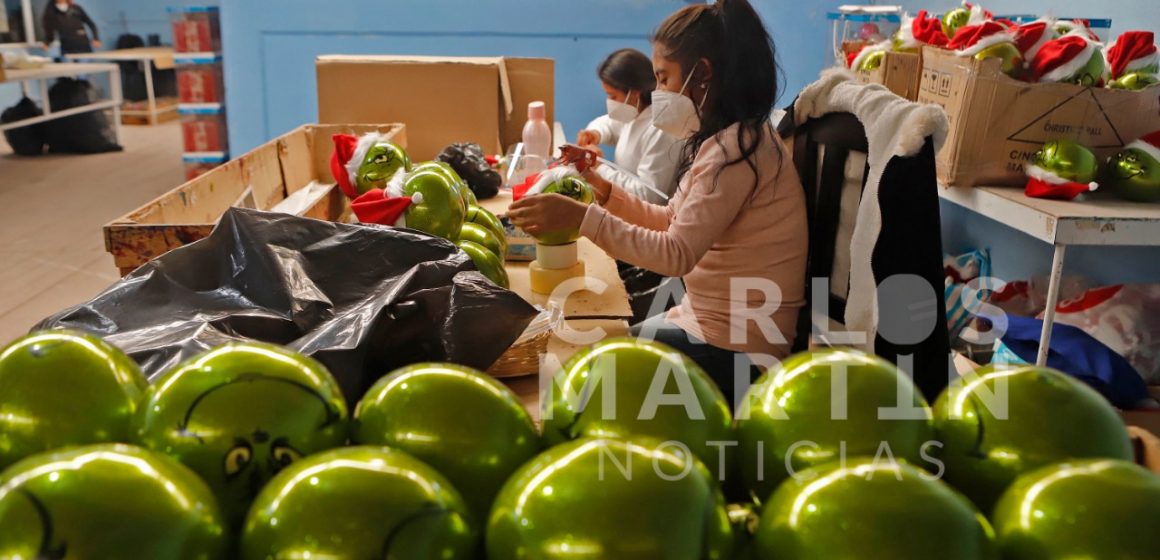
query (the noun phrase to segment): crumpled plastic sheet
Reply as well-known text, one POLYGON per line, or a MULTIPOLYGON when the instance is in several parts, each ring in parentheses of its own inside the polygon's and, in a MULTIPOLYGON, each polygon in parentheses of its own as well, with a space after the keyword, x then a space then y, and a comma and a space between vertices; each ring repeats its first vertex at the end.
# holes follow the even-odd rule
POLYGON ((476 270, 470 258, 450 242, 417 231, 369 225, 350 225, 231 207, 209 237, 177 249, 151 261, 89 301, 45 319, 34 329, 71 328, 98 334, 136 359, 150 379, 200 352, 231 341, 255 340, 279 344, 320 360, 338 380, 348 401, 353 404, 382 376, 399 367, 424 361, 447 361, 485 370, 518 339, 539 312, 516 294, 494 285, 476 270))

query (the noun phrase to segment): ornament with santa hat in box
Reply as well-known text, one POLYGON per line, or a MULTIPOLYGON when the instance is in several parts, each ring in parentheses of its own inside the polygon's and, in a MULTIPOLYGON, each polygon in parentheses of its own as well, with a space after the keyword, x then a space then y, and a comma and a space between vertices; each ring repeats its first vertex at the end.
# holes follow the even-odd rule
POLYGON ((992 20, 994 16, 990 11, 984 9, 980 6, 965 2, 963 2, 961 6, 948 11, 942 16, 941 21, 942 30, 946 37, 950 38, 954 38, 958 31, 964 27, 978 25, 986 21, 992 20))
POLYGON ((905 13, 901 19, 901 26, 892 38, 892 49, 899 52, 912 52, 917 53, 923 46, 928 45, 936 47, 945 48, 948 42, 948 37, 943 31, 941 22, 937 19, 930 16, 926 10, 920 10, 916 16, 912 17, 905 13))
POLYGON ((1083 194, 1097 189, 1098 185, 1094 180, 1098 171, 1098 160, 1092 152, 1078 143, 1068 140, 1058 140, 1049 142, 1035 155, 1034 162, 1025 168, 1028 179, 1024 192, 1028 197, 1071 200, 1083 194))
POLYGON ((1105 167, 1104 180, 1114 194, 1127 200, 1142 202, 1160 202, 1160 131, 1156 131, 1129 144, 1119 153, 1110 159, 1105 167))
POLYGON ((1039 50, 1030 65, 1030 76, 1034 82, 1072 83, 1077 85, 1103 87, 1106 72, 1104 58, 1100 43, 1092 39, 1088 30, 1084 28, 1074 30, 1063 36, 1045 43, 1039 50))
POLYGON ((1059 37, 1054 30, 1054 20, 1046 17, 1015 27, 1015 43, 1025 61, 1032 61, 1046 43, 1059 37))
POLYGON ((1024 68, 1022 56, 1015 42, 1015 33, 1005 25, 996 21, 989 20, 978 24, 967 25, 959 28, 946 47, 961 57, 972 57, 978 60, 997 59, 1001 60, 1001 71, 1010 76, 1018 77, 1024 68))
POLYGON ((1121 35, 1106 51, 1106 59, 1110 78, 1108 86, 1115 89, 1139 90, 1160 81, 1160 60, 1153 33, 1145 31, 1128 31, 1121 35))

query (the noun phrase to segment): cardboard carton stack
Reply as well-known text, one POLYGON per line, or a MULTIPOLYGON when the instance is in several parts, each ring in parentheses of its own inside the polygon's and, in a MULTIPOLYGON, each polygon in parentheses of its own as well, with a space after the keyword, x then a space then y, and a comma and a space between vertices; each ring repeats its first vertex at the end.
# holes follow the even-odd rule
POLYGON ((221 48, 220 13, 216 6, 170 8, 176 56, 179 97, 178 112, 181 118, 184 149, 183 159, 187 179, 192 179, 229 160, 228 137, 224 100, 224 85, 221 48))

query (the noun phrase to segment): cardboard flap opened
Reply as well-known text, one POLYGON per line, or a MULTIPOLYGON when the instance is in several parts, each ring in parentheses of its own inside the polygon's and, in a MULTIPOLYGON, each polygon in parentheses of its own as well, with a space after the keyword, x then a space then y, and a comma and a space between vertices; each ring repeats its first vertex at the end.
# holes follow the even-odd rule
POLYGON ((1002 73, 998 59, 978 60, 960 57, 946 51, 927 47, 923 53, 922 79, 917 101, 940 105, 946 110, 950 123, 947 139, 937 158, 939 179, 944 185, 963 186, 1002 185, 1022 186, 1026 181, 1024 167, 1047 141, 1062 139, 1073 140, 1091 149, 1101 161, 1114 155, 1130 142, 1160 128, 1160 85, 1140 92, 1053 83, 1030 84, 1014 80, 1002 73))
POLYGON ((550 59, 495 57, 446 57, 326 55, 316 60, 318 87, 319 119, 322 123, 366 122, 386 123, 399 122, 406 124, 410 156, 417 161, 432 159, 449 144, 457 142, 476 142, 488 153, 502 154, 507 147, 520 141, 529 102, 544 101, 547 106, 549 123, 553 122, 554 88, 554 61, 550 59))

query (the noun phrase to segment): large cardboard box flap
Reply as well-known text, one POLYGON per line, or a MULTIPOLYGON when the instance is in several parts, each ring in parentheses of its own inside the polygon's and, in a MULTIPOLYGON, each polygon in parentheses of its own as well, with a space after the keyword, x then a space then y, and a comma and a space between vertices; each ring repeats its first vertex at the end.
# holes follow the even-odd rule
POLYGON ((1051 83, 1030 84, 1014 80, 1002 73, 998 59, 979 60, 957 56, 944 50, 928 47, 923 51, 922 76, 918 102, 938 104, 946 110, 950 124, 947 140, 937 157, 939 180, 946 185, 961 186, 1002 185, 1022 186, 1026 181, 1024 167, 1047 141, 1062 139, 1073 140, 1093 150, 1101 161, 1113 155, 1134 140, 1160 128, 1160 86, 1139 92, 1051 83))
POLYGON ((446 57, 326 55, 316 59, 320 123, 367 122, 400 122, 406 125, 410 154, 414 160, 432 159, 452 142, 475 142, 491 153, 502 153, 506 147, 519 141, 526 118, 526 106, 533 100, 547 103, 549 122, 553 122, 554 83, 554 61, 547 59, 492 57, 446 57))

